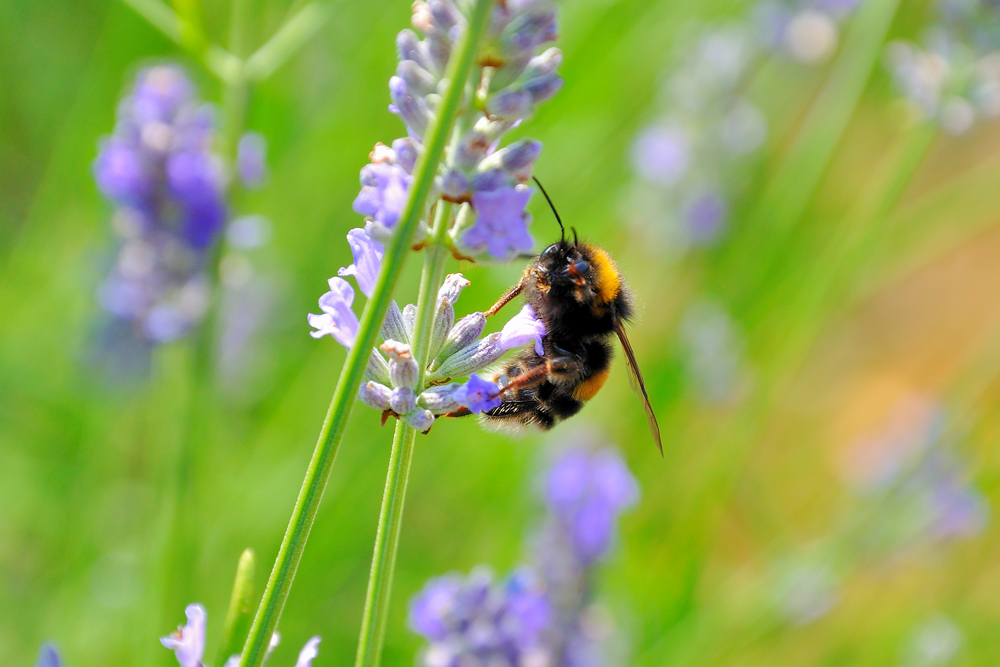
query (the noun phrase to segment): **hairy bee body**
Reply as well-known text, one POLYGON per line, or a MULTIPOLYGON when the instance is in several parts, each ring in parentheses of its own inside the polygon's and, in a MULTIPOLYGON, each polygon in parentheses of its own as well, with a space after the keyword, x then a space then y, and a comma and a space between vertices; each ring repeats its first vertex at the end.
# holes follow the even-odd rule
POLYGON ((547 431, 560 421, 576 414, 602 387, 608 376, 614 352, 611 339, 632 315, 630 295, 618 270, 608 253, 594 245, 563 240, 549 246, 525 271, 520 282, 511 292, 510 299, 520 291, 546 327, 542 356, 529 346, 498 370, 493 379, 504 391, 501 405, 483 415, 486 424, 500 428, 535 426, 547 431), (535 378, 530 382, 523 382, 528 377, 535 378))

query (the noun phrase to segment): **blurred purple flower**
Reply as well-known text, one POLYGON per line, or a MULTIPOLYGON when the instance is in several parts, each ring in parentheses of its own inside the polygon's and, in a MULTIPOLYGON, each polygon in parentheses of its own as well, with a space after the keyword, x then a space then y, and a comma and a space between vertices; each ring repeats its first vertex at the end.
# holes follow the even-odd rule
POLYGON ((387 163, 367 164, 361 171, 362 190, 354 201, 353 208, 357 213, 370 217, 376 222, 388 229, 394 228, 406 202, 411 176, 400 166, 387 163))
POLYGON ((549 470, 546 480, 546 498, 549 509, 561 530, 569 537, 581 562, 590 563, 603 556, 610 546, 618 514, 638 500, 638 485, 617 453, 610 449, 604 449, 592 454, 579 450, 569 450, 561 456, 549 470))
POLYGON ((174 117, 194 96, 194 87, 181 67, 174 65, 157 65, 143 71, 138 78, 132 94, 126 102, 131 115, 138 124, 157 123, 171 123, 174 117))
POLYGON ((724 199, 717 192, 710 191, 699 194, 689 202, 684 212, 684 218, 691 237, 694 242, 700 244, 706 244, 716 240, 720 236, 728 215, 728 207, 724 199))
POLYGON ((497 407, 501 404, 500 389, 495 383, 485 380, 473 373, 467 382, 455 391, 452 395, 454 400, 474 413, 488 411, 497 407))
POLYGON ((498 259, 508 259, 518 252, 528 252, 534 247, 534 241, 526 229, 531 216, 525 210, 534 191, 530 188, 503 187, 493 191, 477 192, 472 195, 472 204, 477 214, 475 224, 464 234, 462 241, 471 248, 484 248, 492 256, 498 259))
POLYGON ((119 203, 140 206, 145 203, 151 192, 153 180, 139 152, 125 141, 116 137, 111 137, 102 146, 93 168, 98 186, 105 195, 119 203))
POLYGON ((520 311, 506 323, 500 333, 499 343, 506 350, 518 348, 534 340, 534 349, 537 355, 542 356, 544 352, 542 340, 546 334, 545 323, 538 319, 531 305, 525 304, 520 311))
POLYGON ((54 645, 50 643, 46 643, 41 646, 38 658, 34 667, 62 667, 62 661, 59 654, 54 645))
POLYGON ((325 335, 329 335, 347 348, 353 347, 357 334, 359 325, 358 319, 351 309, 354 297, 354 289, 344 280, 337 277, 329 278, 330 291, 322 295, 319 300, 319 305, 323 313, 318 315, 310 313, 307 318, 309 325, 318 330, 309 332, 313 338, 319 338, 325 335))
POLYGON ((477 569, 467 577, 454 574, 430 580, 422 591, 411 600, 409 615, 411 629, 428 639, 428 646, 423 650, 418 663, 427 667, 474 665, 517 667, 539 664, 550 664, 542 641, 543 635, 551 620, 551 609, 548 601, 532 574, 525 570, 516 572, 500 584, 494 582, 491 574, 486 569, 477 569))
POLYGON ((364 229, 356 228, 348 231, 347 238, 354 261, 350 266, 338 270, 339 277, 354 276, 360 290, 367 297, 371 297, 380 268, 384 249, 382 245, 372 239, 364 229))
POLYGON ((689 142, 680 126, 653 126, 642 131, 633 144, 632 161, 635 169, 641 177, 652 183, 664 185, 673 185, 682 178, 688 166, 690 150, 689 142))
POLYGON ((266 158, 267 146, 266 140, 259 132, 247 132, 238 141, 236 163, 237 171, 243 184, 249 188, 259 187, 265 180, 267 172, 266 158))
POLYGON ((94 166, 95 179, 102 192, 118 206, 112 221, 122 240, 116 264, 97 292, 100 302, 110 314, 135 324, 130 328, 152 342, 166 342, 186 334, 201 321, 208 306, 208 279, 204 274, 208 248, 217 241, 228 215, 226 203, 227 176, 219 157, 211 151, 214 133, 214 119, 211 109, 196 100, 194 87, 180 66, 158 65, 141 70, 131 91, 118 106, 118 122, 113 135, 102 142, 94 166))

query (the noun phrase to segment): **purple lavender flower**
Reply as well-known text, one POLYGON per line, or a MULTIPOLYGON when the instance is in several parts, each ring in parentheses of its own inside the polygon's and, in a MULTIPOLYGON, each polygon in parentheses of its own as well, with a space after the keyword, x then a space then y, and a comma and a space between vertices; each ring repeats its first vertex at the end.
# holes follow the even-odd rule
POLYGON ((398 221, 406 201, 411 178, 402 167, 387 163, 368 164, 361 171, 362 189, 353 204, 354 210, 358 213, 372 218, 374 222, 389 230, 393 229, 398 221))
POLYGON ((560 457, 550 469, 546 478, 546 499, 548 507, 559 528, 570 540, 581 562, 590 563, 603 556, 610 546, 618 514, 636 502, 638 495, 637 483, 619 456, 612 449, 604 449, 592 454, 579 450, 569 450, 560 457))
POLYGON ((493 257, 499 259, 508 259, 520 252, 530 251, 535 244, 527 229, 531 216, 525 210, 534 190, 526 187, 503 187, 493 191, 475 193, 472 197, 472 204, 477 214, 475 223, 462 237, 463 243, 473 249, 483 248, 493 257))
POLYGON ((94 166, 94 171, 98 186, 105 195, 122 204, 143 205, 150 195, 153 184, 153 179, 144 163, 142 155, 129 143, 117 137, 112 137, 103 144, 94 166))
POLYGON ((201 667, 201 662, 204 651, 205 640, 206 612, 203 606, 199 604, 190 604, 185 610, 187 625, 179 626, 177 631, 171 635, 161 638, 161 643, 167 648, 173 650, 181 667, 201 667))
POLYGON ((500 388, 494 383, 481 378, 475 374, 471 374, 468 381, 452 394, 452 398, 459 404, 465 407, 474 413, 478 413, 491 410, 501 405, 500 388))
POLYGON ((728 213, 728 207, 724 199, 717 193, 713 191, 706 191, 696 195, 687 205, 684 211, 684 219, 693 242, 700 244, 708 244, 718 239, 724 228, 728 213))
POLYGON ((213 113, 195 98, 193 86, 180 67, 159 64, 141 71, 130 94, 120 103, 115 134, 102 142, 93 169, 99 189, 119 207, 114 214, 115 228, 123 239, 117 263, 99 289, 99 300, 114 317, 134 323, 133 330, 152 342, 165 342, 186 334, 201 320, 208 306, 208 279, 204 274, 208 249, 217 240, 228 215, 225 199, 227 184, 226 172, 218 156, 211 152, 214 129, 213 113))
POLYGON ((240 179, 247 188, 256 188, 263 184, 267 174, 267 167, 266 160, 267 146, 265 138, 258 132, 247 132, 240 138, 237 148, 236 166, 240 179))
POLYGON ((373 240, 364 229, 356 228, 348 232, 347 237, 354 261, 351 265, 338 271, 339 277, 354 276, 360 290, 367 297, 371 297, 381 265, 384 248, 381 244, 373 240))
POLYGON ((527 304, 522 307, 521 311, 507 322, 500 333, 500 345, 507 350, 523 346, 529 342, 534 340, 534 351, 540 356, 544 354, 542 340, 546 334, 545 323, 538 319, 532 306, 527 304))
POLYGON ((35 667, 62 667, 62 661, 58 652, 54 645, 50 643, 44 643, 41 648, 35 667))
POLYGON ((541 640, 551 618, 550 606, 535 577, 526 569, 516 572, 502 583, 496 583, 487 569, 477 569, 465 578, 455 573, 429 581, 422 592, 411 600, 409 615, 411 628, 429 640, 417 663, 428 667, 476 665, 523 667, 530 665, 552 664, 541 640))
POLYGON ((319 338, 325 335, 329 335, 346 347, 351 348, 354 343, 358 332, 359 322, 351 308, 354 297, 354 291, 348 283, 341 278, 335 277, 329 279, 330 291, 322 295, 318 301, 323 314, 309 314, 307 318, 309 325, 318 330, 309 332, 313 338, 319 338))
POLYGON ((690 149, 688 141, 682 129, 676 126, 665 127, 653 126, 642 131, 633 144, 632 155, 633 166, 640 176, 653 183, 672 185, 678 182, 684 174, 688 166, 690 149))

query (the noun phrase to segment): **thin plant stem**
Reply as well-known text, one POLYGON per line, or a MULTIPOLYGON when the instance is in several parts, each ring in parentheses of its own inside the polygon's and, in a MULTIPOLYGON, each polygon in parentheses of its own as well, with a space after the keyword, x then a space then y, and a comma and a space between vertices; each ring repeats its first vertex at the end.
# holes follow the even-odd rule
POLYGON ((425 148, 414 169, 412 184, 395 233, 385 249, 382 265, 372 294, 362 314, 355 343, 349 351, 277 556, 241 657, 240 667, 259 667, 279 619, 292 584, 324 491, 373 346, 388 308, 393 289, 401 272, 420 219, 424 214, 429 193, 462 100, 465 82, 484 29, 491 0, 479 0, 474 8, 469 26, 457 46, 446 71, 447 87, 442 96, 440 105, 426 135, 425 148))
MULTIPOLYGON (((380 513, 355 663, 356 667, 371 667, 379 664, 384 639, 407 485, 416 432, 400 421, 396 428, 380 513)), ((426 354, 432 328, 437 289, 442 284, 444 268, 448 253, 442 242, 452 218, 454 204, 442 201, 438 204, 425 257, 418 297, 412 349, 419 368, 425 369, 428 361, 426 354)), ((422 372, 420 383, 415 389, 418 393, 422 388, 422 372)))
POLYGON ((384 640, 389 603, 409 473, 415 442, 416 431, 399 420, 395 430, 374 548, 374 552, 356 658, 355 666, 379 665, 384 640))

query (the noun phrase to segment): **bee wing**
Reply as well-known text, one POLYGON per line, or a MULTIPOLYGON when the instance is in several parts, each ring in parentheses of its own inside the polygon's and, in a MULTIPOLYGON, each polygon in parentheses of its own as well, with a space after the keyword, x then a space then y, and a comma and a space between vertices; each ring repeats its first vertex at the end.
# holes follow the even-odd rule
POLYGON ((618 321, 614 329, 620 341, 624 351, 629 371, 629 379, 632 390, 642 399, 649 428, 662 457, 663 450, 659 427, 648 396, 641 373, 638 367, 634 351, 626 334, 623 322, 618 321))

